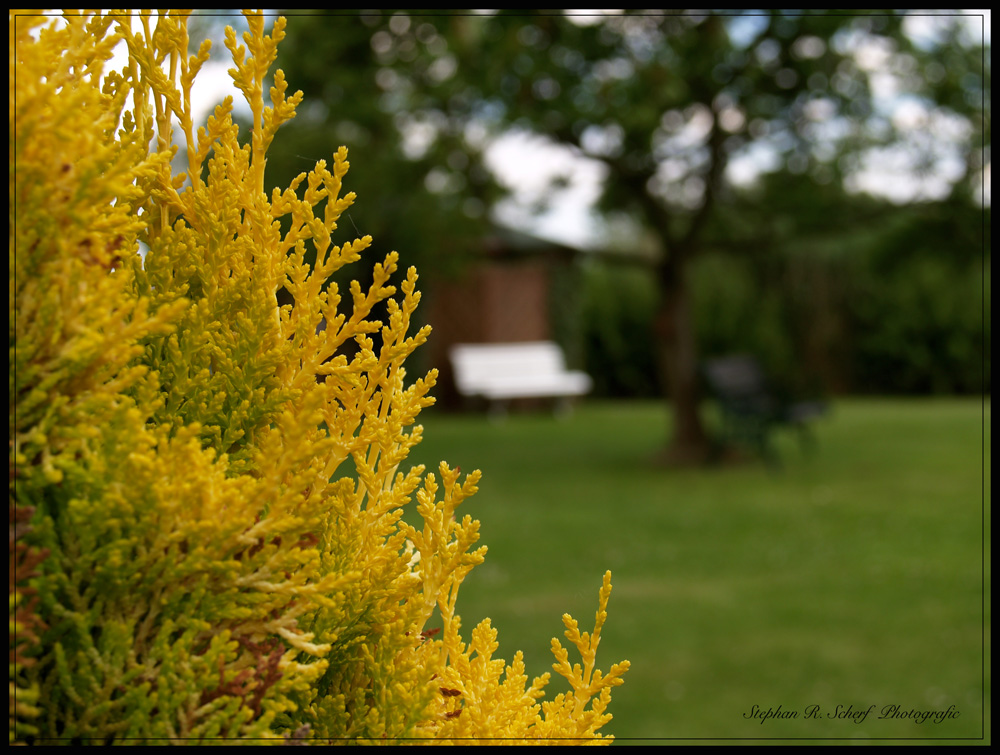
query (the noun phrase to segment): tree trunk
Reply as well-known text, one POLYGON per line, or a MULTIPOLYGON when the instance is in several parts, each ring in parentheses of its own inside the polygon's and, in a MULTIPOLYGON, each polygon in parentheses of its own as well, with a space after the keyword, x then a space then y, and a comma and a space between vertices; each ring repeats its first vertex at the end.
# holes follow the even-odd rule
POLYGON ((659 344, 661 382, 673 415, 672 436, 665 447, 658 455, 657 460, 668 465, 689 466, 706 464, 710 459, 712 448, 701 418, 699 407, 699 360, 691 301, 687 278, 687 262, 691 257, 713 201, 713 184, 718 178, 720 142, 718 129, 713 127, 710 139, 712 162, 704 204, 693 217, 685 233, 679 238, 672 231, 671 217, 663 201, 647 191, 651 173, 631 172, 627 166, 612 164, 620 183, 629 188, 650 227, 656 230, 663 243, 665 256, 658 269, 658 284, 660 300, 655 327, 659 344))
POLYGON ((698 354, 691 302, 684 267, 678 257, 665 262, 660 277, 661 300, 657 320, 657 335, 660 341, 661 369, 668 401, 672 410, 673 420, 672 436, 660 456, 662 462, 673 465, 699 465, 709 461, 711 446, 699 412, 698 354))

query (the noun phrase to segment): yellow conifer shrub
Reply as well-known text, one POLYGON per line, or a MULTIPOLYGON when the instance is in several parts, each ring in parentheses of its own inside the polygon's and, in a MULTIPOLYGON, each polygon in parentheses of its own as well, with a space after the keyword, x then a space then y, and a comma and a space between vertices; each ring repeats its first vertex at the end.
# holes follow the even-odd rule
POLYGON ((329 278, 371 245, 369 236, 336 246, 330 238, 355 195, 341 191, 348 164, 344 147, 283 190, 265 191, 266 151, 279 125, 293 117, 302 93, 290 96, 279 69, 265 107, 264 82, 284 32, 280 18, 266 36, 262 14, 246 13, 245 48, 227 28, 233 79, 254 113, 252 134, 241 145, 228 100, 196 131, 192 121, 191 84, 210 53, 207 41, 191 56, 185 14, 143 15, 137 30, 123 13, 67 15, 63 21, 12 13, 10 17, 10 672, 10 742, 204 742, 210 740, 526 738, 548 741, 592 741, 609 718, 607 704, 629 663, 598 671, 594 661, 611 586, 606 573, 592 634, 565 615, 566 637, 582 656, 582 666, 554 639, 555 670, 569 680, 571 691, 542 702, 548 674, 528 684, 520 652, 509 666, 494 657, 497 633, 486 619, 464 643, 455 604, 463 578, 484 558, 476 520, 455 513, 480 480, 442 465, 437 475, 400 466, 422 435, 416 417, 430 402, 436 373, 408 383, 402 363, 429 336, 427 327, 408 335, 419 296, 412 267, 396 286, 397 254, 375 265, 372 286, 341 293, 329 278), (172 172, 175 123, 185 142, 186 172, 172 172), (129 54, 124 71, 106 71, 113 50, 124 39, 129 54), (413 498, 424 526, 418 530, 400 517, 413 498), (372 320, 373 308, 385 302, 387 321, 372 320), (295 303, 278 306, 279 289, 286 288, 295 303), (426 630, 435 613, 442 631, 426 630))

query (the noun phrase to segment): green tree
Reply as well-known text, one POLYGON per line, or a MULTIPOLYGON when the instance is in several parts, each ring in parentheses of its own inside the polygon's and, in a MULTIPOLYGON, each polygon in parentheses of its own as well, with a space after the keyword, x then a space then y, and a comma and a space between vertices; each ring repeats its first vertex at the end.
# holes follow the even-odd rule
MULTIPOLYGON (((353 185, 359 197, 380 196, 367 208, 353 209, 342 232, 372 234, 384 249, 406 249, 409 258, 428 274, 452 271, 463 254, 483 237, 486 207, 498 194, 463 134, 463 124, 428 99, 421 99, 409 72, 385 66, 380 28, 405 29, 411 44, 430 51, 446 45, 443 39, 428 27, 416 33, 416 22, 385 19, 377 13, 318 17, 314 15, 289 15, 288 41, 279 52, 278 65, 312 105, 302 110, 286 133, 279 134, 272 147, 268 170, 268 182, 282 185, 328 152, 330 143, 346 144, 351 152, 353 185)), ((399 64, 411 58, 405 49, 396 53, 399 64)))
MULTIPOLYGON (((626 213, 660 241, 661 255, 655 271, 659 300, 655 331, 675 428, 664 458, 680 463, 705 460, 711 446, 699 411, 697 342, 690 278, 691 262, 711 246, 759 247, 775 236, 775 225, 799 217, 763 206, 735 224, 735 168, 756 157, 770 171, 821 187, 828 183, 864 191, 875 158, 906 160, 931 172, 950 169, 954 192, 972 195, 969 181, 984 165, 977 146, 990 138, 979 126, 989 74, 978 65, 983 49, 956 18, 937 18, 921 26, 901 13, 670 12, 580 15, 524 11, 496 13, 402 14, 293 19, 289 31, 303 68, 294 79, 326 81, 328 113, 323 123, 349 129, 364 122, 357 109, 377 117, 357 135, 362 141, 376 132, 386 139, 378 154, 411 150, 410 174, 392 175, 412 203, 423 185, 456 188, 453 208, 465 197, 489 205, 492 198, 478 158, 484 135, 521 128, 604 164, 606 172, 600 209, 626 213), (358 73, 359 90, 348 97, 345 83, 324 78, 329 62, 348 58, 368 67, 358 73), (910 97, 910 112, 887 111, 887 100, 910 97)), ((849 221, 832 206, 809 207, 811 231, 838 235, 849 221)), ((790 207, 796 204, 795 187, 779 197, 790 207)), ((447 192, 441 191, 433 204, 448 206, 447 192)))

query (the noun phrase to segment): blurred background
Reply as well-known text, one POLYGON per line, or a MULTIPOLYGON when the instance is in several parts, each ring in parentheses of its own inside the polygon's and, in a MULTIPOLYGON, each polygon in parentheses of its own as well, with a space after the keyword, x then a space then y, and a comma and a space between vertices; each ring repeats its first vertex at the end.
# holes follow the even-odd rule
MULTIPOLYGON (((530 674, 548 671, 548 643, 566 610, 588 625, 604 568, 613 569, 615 586, 599 666, 629 657, 633 667, 613 699, 611 732, 622 738, 979 738, 988 724, 989 565, 983 556, 989 519, 990 271, 990 12, 742 12, 290 12, 277 64, 306 98, 295 120, 280 131, 268 155, 268 184, 282 187, 345 144, 353 164, 344 185, 359 196, 338 230, 340 243, 370 233, 376 260, 392 249, 418 268, 425 297, 421 315, 435 330, 409 374, 440 369, 439 404, 423 416, 426 439, 414 458, 434 469, 439 459, 485 471, 482 492, 469 505, 491 554, 470 577, 459 606, 468 629, 487 615, 500 630, 501 655, 524 648, 530 674), (545 413, 515 412, 500 426, 466 411, 451 382, 447 350, 452 343, 552 340, 595 381, 593 393, 562 423, 545 413), (733 353, 752 353, 783 392, 828 400, 811 454, 780 436, 781 471, 756 463, 705 466, 720 420, 700 378, 704 360, 733 353), (937 724, 875 715, 888 705, 961 712, 937 724), (764 722, 747 714, 755 706, 800 712, 799 718, 764 722), (862 723, 826 714, 873 704, 878 709, 862 723)), ((242 20, 205 14, 195 20, 222 52, 220 26, 242 20)), ((345 279, 367 274, 356 264, 345 279)))

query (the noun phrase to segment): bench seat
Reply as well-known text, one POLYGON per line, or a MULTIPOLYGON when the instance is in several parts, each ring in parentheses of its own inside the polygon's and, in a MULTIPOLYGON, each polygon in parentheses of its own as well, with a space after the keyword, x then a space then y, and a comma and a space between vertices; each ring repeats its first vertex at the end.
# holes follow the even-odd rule
POLYGON ((517 343, 459 344, 452 346, 449 352, 457 390, 463 396, 484 398, 496 406, 508 400, 524 398, 553 398, 566 399, 587 394, 592 389, 592 380, 586 373, 567 369, 562 349, 552 341, 517 343))

